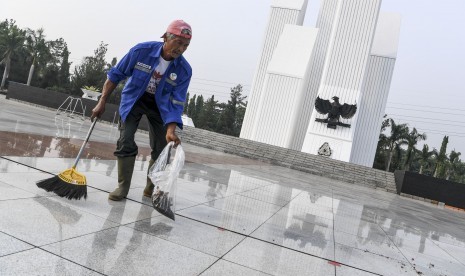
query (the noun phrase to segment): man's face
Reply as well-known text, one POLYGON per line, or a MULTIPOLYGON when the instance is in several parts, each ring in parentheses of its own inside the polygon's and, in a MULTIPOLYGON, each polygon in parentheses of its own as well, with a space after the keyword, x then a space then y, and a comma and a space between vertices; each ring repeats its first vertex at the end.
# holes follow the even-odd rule
POLYGON ((185 38, 183 37, 177 36, 175 37, 170 39, 166 38, 164 39, 165 43, 163 49, 163 57, 168 60, 171 60, 176 58, 182 55, 186 50, 190 43, 190 39, 185 38))

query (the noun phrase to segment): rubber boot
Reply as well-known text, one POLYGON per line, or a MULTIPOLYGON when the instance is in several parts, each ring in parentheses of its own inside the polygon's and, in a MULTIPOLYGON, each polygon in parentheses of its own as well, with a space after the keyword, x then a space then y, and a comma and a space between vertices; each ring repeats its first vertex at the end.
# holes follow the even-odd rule
MULTIPOLYGON (((151 197, 154 189, 154 185, 148 176, 147 179, 146 186, 143 192, 143 195, 146 197, 151 197)), ((150 169, 154 163, 155 161, 152 159, 150 159, 148 168, 147 172, 147 176, 150 169)))
POLYGON ((129 157, 117 157, 118 169, 118 187, 114 191, 110 193, 108 198, 115 201, 119 201, 126 197, 129 191, 133 172, 134 171, 134 167, 136 156, 129 157))

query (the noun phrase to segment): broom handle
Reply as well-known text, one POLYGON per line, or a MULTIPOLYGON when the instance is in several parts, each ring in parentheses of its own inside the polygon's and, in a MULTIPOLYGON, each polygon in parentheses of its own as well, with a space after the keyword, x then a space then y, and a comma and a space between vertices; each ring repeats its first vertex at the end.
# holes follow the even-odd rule
POLYGON ((83 143, 77 156, 74 163, 73 168, 77 168, 76 167, 80 159, 80 157, 89 139, 95 125, 97 121, 97 118, 95 118, 88 132, 84 142, 83 143))

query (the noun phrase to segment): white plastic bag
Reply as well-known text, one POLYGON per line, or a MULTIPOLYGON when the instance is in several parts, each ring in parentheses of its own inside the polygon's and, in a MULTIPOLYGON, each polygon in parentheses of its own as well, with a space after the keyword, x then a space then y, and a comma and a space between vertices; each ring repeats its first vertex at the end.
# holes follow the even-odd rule
POLYGON ((153 206, 156 210, 170 219, 175 220, 175 214, 174 216, 176 197, 176 181, 180 171, 184 165, 185 155, 181 145, 178 145, 174 150, 174 142, 169 142, 150 169, 148 175, 155 187, 152 196, 152 202, 153 206), (171 160, 173 150, 176 151, 173 159, 171 160))

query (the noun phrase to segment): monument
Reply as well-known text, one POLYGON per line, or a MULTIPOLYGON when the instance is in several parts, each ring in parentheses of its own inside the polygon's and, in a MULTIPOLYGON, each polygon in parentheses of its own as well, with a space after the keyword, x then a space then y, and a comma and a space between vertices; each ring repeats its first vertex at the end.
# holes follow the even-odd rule
MULTIPOLYGON (((286 25, 301 25, 306 11, 307 1, 300 0, 286 1, 274 0, 272 5, 262 53, 252 85, 247 108, 240 137, 313 154, 322 154, 328 157, 371 167, 373 161, 394 67, 396 56, 400 25, 400 17, 396 14, 380 14, 381 0, 322 0, 314 32, 318 35, 313 39, 294 40, 291 44, 284 41, 294 39, 288 33, 296 31, 286 25), (292 53, 288 61, 281 56, 283 52, 292 53), (299 73, 291 69, 294 63, 299 64, 299 73)), ((304 32, 305 26, 298 30, 304 32)))

